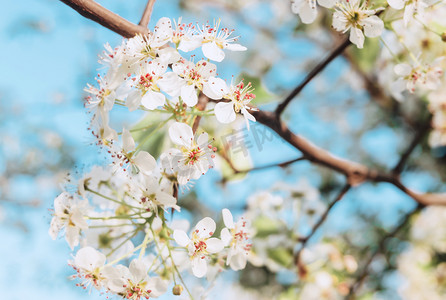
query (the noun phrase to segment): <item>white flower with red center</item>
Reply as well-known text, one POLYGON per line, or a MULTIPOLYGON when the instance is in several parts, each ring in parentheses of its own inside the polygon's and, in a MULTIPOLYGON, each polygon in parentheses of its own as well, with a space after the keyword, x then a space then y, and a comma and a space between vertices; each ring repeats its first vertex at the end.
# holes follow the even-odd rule
POLYGON ((64 192, 54 199, 54 214, 50 226, 49 233, 53 240, 55 240, 62 229, 65 229, 65 238, 67 242, 72 249, 79 244, 79 238, 81 230, 85 230, 89 227, 84 217, 88 209, 88 200, 80 200, 71 195, 66 192, 64 192))
POLYGON ((125 299, 137 300, 155 298, 165 293, 167 289, 167 283, 158 277, 148 277, 148 267, 146 262, 141 259, 133 259, 128 268, 119 264, 113 273, 119 273, 119 277, 111 279, 108 284, 109 290, 121 296, 125 299))
POLYGON ((397 10, 404 9, 404 14, 403 18, 405 27, 413 20, 415 14, 416 14, 422 17, 424 14, 424 10, 438 1, 434 0, 387 0, 388 4, 393 8, 397 10))
POLYGON ((214 152, 218 149, 209 144, 208 140, 209 138, 207 133, 201 133, 195 141, 194 135, 191 127, 187 124, 176 122, 169 127, 169 135, 173 143, 174 143, 180 147, 180 149, 173 148, 164 153, 161 160, 164 168, 170 171, 177 172, 177 180, 180 185, 185 185, 192 179, 197 179, 206 173, 208 169, 213 167, 213 158, 215 158, 214 152))
POLYGON ((126 104, 130 111, 137 109, 141 105, 150 110, 156 109, 156 108, 165 104, 165 95, 161 93, 160 87, 158 85, 158 81, 162 79, 163 75, 166 71, 167 65, 158 60, 151 61, 142 63, 139 70, 136 74, 136 77, 131 78, 127 83, 133 88, 129 93, 127 97, 126 104))
POLYGON ((198 99, 197 90, 202 90, 206 91, 209 89, 203 87, 208 84, 208 79, 212 76, 216 76, 216 65, 203 60, 200 61, 195 64, 193 62, 182 59, 179 62, 172 65, 173 72, 166 73, 165 78, 160 84, 160 86, 165 92, 174 97, 181 96, 182 100, 190 107, 197 105, 198 99))
POLYGON ((331 8, 336 4, 336 0, 294 0, 292 3, 292 12, 299 15, 299 16, 303 24, 309 24, 313 23, 317 16, 317 3, 322 6, 327 8, 331 8))
POLYGON ((394 68, 395 73, 400 77, 396 81, 392 83, 391 88, 391 93, 396 99, 401 101, 403 98, 401 94, 406 88, 410 93, 414 93, 417 87, 423 87, 429 90, 434 90, 438 88, 441 84, 441 78, 443 75, 443 71, 441 67, 435 66, 444 58, 442 57, 433 62, 433 66, 423 66, 419 64, 415 66, 412 66, 406 63, 396 65, 394 68))
POLYGON ((200 278, 206 275, 207 271, 207 263, 206 259, 212 254, 222 251, 224 247, 223 243, 220 239, 212 237, 216 228, 216 224, 215 221, 208 217, 207 217, 198 222, 191 234, 191 238, 182 230, 174 230, 173 236, 176 242, 181 246, 187 248, 191 261, 192 271, 195 276, 200 278))
POLYGON ((214 111, 217 120, 222 123, 232 123, 236 118, 236 113, 242 113, 249 129, 249 121, 256 121, 254 117, 249 112, 249 110, 253 111, 258 110, 248 105, 255 97, 251 83, 245 85, 242 80, 239 84, 235 85, 230 84, 229 88, 223 79, 217 78, 210 78, 208 86, 209 90, 205 89, 206 95, 212 99, 218 100, 219 99, 227 99, 231 102, 220 102, 216 104, 214 111))
POLYGON ((221 238, 225 246, 229 246, 229 250, 226 262, 226 265, 229 265, 233 270, 237 271, 245 268, 247 260, 248 255, 251 249, 251 243, 249 243, 249 239, 251 235, 251 229, 247 226, 247 222, 241 217, 238 222, 234 223, 233 217, 231 213, 228 209, 222 209, 223 220, 226 228, 222 229, 221 234, 221 238))
POLYGON ((116 94, 115 89, 119 86, 120 82, 111 78, 109 78, 108 74, 102 77, 98 74, 96 80, 99 87, 97 87, 87 84, 87 87, 83 90, 89 94, 85 99, 85 107, 93 111, 98 110, 101 114, 110 111, 113 107, 116 98, 116 94))
POLYGON ((138 35, 128 40, 126 45, 125 52, 128 60, 127 64, 131 65, 135 63, 143 61, 149 59, 155 59, 161 47, 162 47, 170 41, 172 37, 172 27, 171 22, 169 18, 164 17, 159 20, 156 25, 153 32, 148 35, 138 35))
POLYGON ((371 38, 380 36, 382 34, 384 27, 384 23, 379 17, 375 15, 378 10, 372 10, 367 8, 367 1, 355 0, 343 0, 336 3, 336 10, 333 15, 333 28, 338 31, 345 33, 350 30, 350 41, 359 48, 363 48, 364 40, 364 35, 371 38))
POLYGON ((198 26, 198 30, 199 34, 198 37, 202 44, 202 51, 204 56, 209 59, 215 61, 220 62, 224 59, 225 55, 223 48, 231 51, 244 51, 248 49, 240 44, 233 43, 238 40, 239 36, 231 37, 234 30, 230 30, 227 28, 223 28, 219 29, 220 24, 220 20, 216 21, 218 22, 214 22, 214 26, 207 24, 200 28, 198 26))
POLYGON ((106 259, 105 255, 95 249, 91 247, 84 247, 79 250, 74 258, 74 260, 69 263, 74 269, 78 273, 70 277, 73 279, 77 278, 82 281, 76 285, 84 288, 85 289, 89 286, 93 286, 99 290, 104 286, 107 279, 102 272, 103 270, 106 259))
POLYGON ((172 42, 177 45, 178 49, 182 51, 187 52, 191 51, 197 48, 201 45, 201 41, 194 36, 195 30, 195 26, 191 23, 188 24, 182 23, 181 24, 182 20, 181 16, 178 20, 178 22, 174 20, 175 28, 172 34, 172 42))
POLYGON ((153 212, 158 215, 158 207, 159 207, 165 210, 168 208, 173 208, 179 211, 180 207, 176 205, 177 201, 175 197, 172 196, 172 193, 168 193, 159 182, 158 178, 151 176, 144 175, 139 178, 139 181, 135 183, 134 189, 133 196, 144 209, 149 212, 153 212))
POLYGON ((115 166, 114 171, 122 167, 126 171, 130 171, 133 166, 138 170, 144 173, 148 173, 154 170, 157 166, 156 161, 152 155, 145 151, 136 151, 135 142, 131 134, 127 129, 123 129, 122 136, 122 147, 115 151, 109 150, 115 166))

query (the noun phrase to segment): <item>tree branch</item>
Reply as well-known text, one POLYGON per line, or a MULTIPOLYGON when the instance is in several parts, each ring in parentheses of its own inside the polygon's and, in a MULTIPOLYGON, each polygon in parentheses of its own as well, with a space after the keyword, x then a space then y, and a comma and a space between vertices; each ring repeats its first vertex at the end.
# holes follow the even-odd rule
POLYGON ((429 118, 427 122, 424 123, 419 129, 415 135, 411 143, 405 152, 401 156, 399 161, 392 171, 395 174, 400 174, 402 171, 407 161, 412 153, 416 147, 427 133, 430 130, 431 126, 430 121, 431 123, 431 118, 429 118))
POLYGON ((330 53, 330 55, 313 68, 307 75, 305 78, 278 106, 275 111, 276 115, 279 117, 285 109, 290 102, 302 91, 309 82, 323 70, 327 65, 344 51, 351 43, 348 38, 337 47, 330 53))
POLYGON ((134 24, 130 22, 93 1, 91 0, 59 0, 66 4, 83 16, 94 21, 126 38, 131 38, 138 34, 148 34, 149 30, 145 27, 134 24))
POLYGON ((150 22, 151 16, 153 10, 153 6, 154 6, 156 0, 148 0, 144 11, 141 19, 139 23, 140 26, 147 27, 148 23, 150 22))
POLYGON ((351 300, 355 299, 355 294, 363 284, 365 280, 368 275, 368 270, 370 265, 378 254, 384 252, 388 240, 393 237, 401 230, 405 227, 410 220, 412 216, 421 210, 424 206, 420 203, 416 208, 411 211, 404 216, 396 227, 390 232, 385 235, 380 241, 377 248, 373 252, 368 259, 364 265, 361 272, 356 279, 356 280, 351 287, 347 299, 351 300))

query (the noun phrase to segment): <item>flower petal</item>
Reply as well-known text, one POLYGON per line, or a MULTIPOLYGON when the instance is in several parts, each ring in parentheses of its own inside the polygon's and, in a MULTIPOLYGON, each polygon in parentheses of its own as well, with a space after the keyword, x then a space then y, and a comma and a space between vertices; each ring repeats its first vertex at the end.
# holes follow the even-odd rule
POLYGON ((191 147, 194 138, 192 128, 186 124, 184 123, 174 122, 169 128, 169 135, 173 143, 187 148, 191 147))
POLYGON ((220 123, 229 123, 233 122, 236 118, 236 114, 234 110, 234 106, 232 102, 220 102, 218 103, 217 103, 214 109, 214 112, 217 119, 220 123))
POLYGON ((215 42, 207 42, 209 43, 204 43, 202 46, 202 51, 204 56, 209 59, 212 60, 219 62, 220 62, 225 58, 225 54, 222 49, 219 48, 215 42))

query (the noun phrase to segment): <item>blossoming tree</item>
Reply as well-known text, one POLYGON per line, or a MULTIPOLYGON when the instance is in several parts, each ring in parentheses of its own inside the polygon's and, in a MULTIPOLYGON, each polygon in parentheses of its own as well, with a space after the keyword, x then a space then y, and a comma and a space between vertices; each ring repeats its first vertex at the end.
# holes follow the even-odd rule
MULTIPOLYGON (((425 1, 297 0, 285 3, 285 9, 294 12, 303 32, 312 35, 320 31, 315 43, 334 43, 326 54, 283 100, 278 100, 274 110, 256 105, 256 89, 261 86, 242 79, 224 78, 217 71, 230 51, 234 56, 248 50, 235 30, 224 27, 224 18, 203 24, 163 16, 152 29, 147 28, 155 1, 149 0, 138 25, 131 23, 91 0, 61 0, 82 15, 110 29, 124 38, 118 46, 106 44, 98 62, 103 66, 94 83, 86 85, 85 108, 91 116, 90 130, 98 147, 107 157, 107 163, 71 180, 54 202, 54 210, 49 232, 53 240, 62 235, 75 253, 70 263, 78 286, 103 291, 108 296, 135 300, 175 295, 193 299, 205 298, 209 289, 230 269, 241 273, 240 286, 262 273, 264 278, 254 297, 272 299, 373 299, 372 294, 382 288, 376 278, 385 271, 373 269, 373 264, 380 258, 388 258, 390 267, 398 268, 411 285, 402 288, 401 293, 408 299, 441 299, 445 292, 445 238, 434 224, 443 222, 446 195, 440 192, 422 193, 400 180, 410 157, 429 133, 428 143, 433 149, 446 145, 446 100, 443 56, 446 52, 446 8, 443 1, 425 1), (423 104, 416 118, 402 112, 400 117, 415 133, 393 168, 389 170, 339 157, 316 145, 289 128, 283 115, 293 100, 334 60, 341 55, 348 60, 370 96, 385 110, 395 103, 403 105, 411 97, 423 104), (261 169, 286 166, 306 161, 339 174, 344 181, 343 187, 331 186, 328 195, 338 192, 330 202, 322 201, 318 190, 303 179, 287 185, 278 181, 271 189, 253 192, 242 215, 235 217, 226 207, 215 220, 205 215, 189 229, 192 218, 178 218, 180 210, 197 211, 197 207, 187 207, 185 196, 212 168, 221 173, 226 166, 226 180, 261 169), (349 239, 332 236, 318 237, 322 226, 347 193, 368 182, 389 184, 416 202, 414 209, 403 215, 394 228, 382 233, 368 246, 352 243, 349 239), (228 154, 228 149, 217 138, 222 129, 232 129, 240 118, 247 129, 258 123, 270 129, 299 153, 294 160, 280 161, 280 153, 271 153, 270 157, 279 163, 241 169, 228 154), (112 128, 112 111, 125 109, 134 115, 143 111, 144 119, 131 127, 112 128), (413 240, 413 245, 396 259, 389 244, 396 238, 413 240), (416 274, 422 274, 424 287, 412 290, 416 274), (409 234, 402 234, 414 216, 420 214, 409 234), (287 274, 292 280, 280 280, 280 274, 287 274), (192 281, 191 277, 206 279, 192 281)), ((231 7, 236 11, 243 10, 245 4, 235 1, 231 7)))

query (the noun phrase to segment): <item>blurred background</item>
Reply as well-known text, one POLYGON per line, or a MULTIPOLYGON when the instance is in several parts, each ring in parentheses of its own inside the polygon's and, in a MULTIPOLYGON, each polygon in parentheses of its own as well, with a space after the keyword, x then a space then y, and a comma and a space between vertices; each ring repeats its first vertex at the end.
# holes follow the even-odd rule
MULTIPOLYGON (((98 70, 97 56, 105 43, 119 45, 121 37, 95 23, 85 19, 63 3, 52 0, 8 1, 1 11, 0 92, 0 299, 105 299, 104 295, 85 292, 67 278, 73 273, 66 260, 71 258, 69 248, 63 239, 52 241, 48 233, 53 201, 60 191, 59 186, 68 173, 80 173, 103 161, 87 132, 89 118, 83 106, 84 86, 92 81, 98 70)), ((284 118, 292 130, 337 155, 384 170, 391 169, 398 161, 420 123, 428 118, 424 105, 410 99, 402 104, 396 103, 383 91, 373 96, 366 88, 365 80, 374 78, 370 72, 377 55, 372 50, 351 51, 335 60, 323 73, 310 83, 299 97, 288 107, 284 118)), ((316 25, 303 27, 296 16, 291 13, 288 1, 165 0, 156 2, 149 28, 161 17, 176 19, 182 15, 184 22, 205 22, 220 18, 224 26, 235 29, 241 43, 249 48, 245 53, 227 53, 227 59, 218 66, 219 74, 228 79, 233 75, 253 82, 257 95, 256 104, 267 110, 273 108, 338 41, 340 37, 316 25)), ((315 167, 306 162, 299 162, 283 168, 269 168, 230 180, 226 176, 231 170, 223 172, 211 171, 201 178, 190 192, 183 193, 180 198, 197 198, 206 212, 217 216, 223 207, 240 212, 245 208, 249 195, 276 186, 277 182, 313 186, 322 203, 327 204, 344 185, 344 177, 332 171, 315 167)), ((338 239, 345 246, 376 247, 383 233, 396 225, 402 215, 417 206, 413 200, 390 185, 367 183, 349 192, 335 208, 316 238, 327 237, 338 239)), ((240 166, 258 166, 290 160, 300 156, 298 152, 259 124, 247 132, 241 122, 234 129, 243 141, 243 148, 233 155, 234 163, 240 166)), ((424 139, 410 159, 402 178, 407 185, 422 191, 443 191, 445 149, 430 150, 424 139)), ((396 270, 396 253, 403 251, 408 234, 407 229, 399 236, 375 265, 376 276, 370 276, 368 284, 374 291, 372 299, 401 299, 398 290, 405 280, 396 270)), ((107 0, 99 3, 137 24, 147 1, 107 0)), ((286 287, 297 275, 285 272, 256 284, 265 285, 271 280, 286 287)), ((118 128, 124 124, 135 124, 117 109, 112 120, 112 127, 118 128)), ((256 289, 255 279, 229 272, 225 282, 233 282, 238 275, 252 291, 256 289)), ((232 290, 216 287, 215 299, 231 298, 239 285, 232 290)), ((355 254, 359 262, 368 253, 359 251, 355 254)), ((247 292, 244 299, 258 297, 247 292)), ((261 278, 269 278, 266 268, 263 274, 261 278)), ((318 25, 325 21, 323 14, 318 25)))

